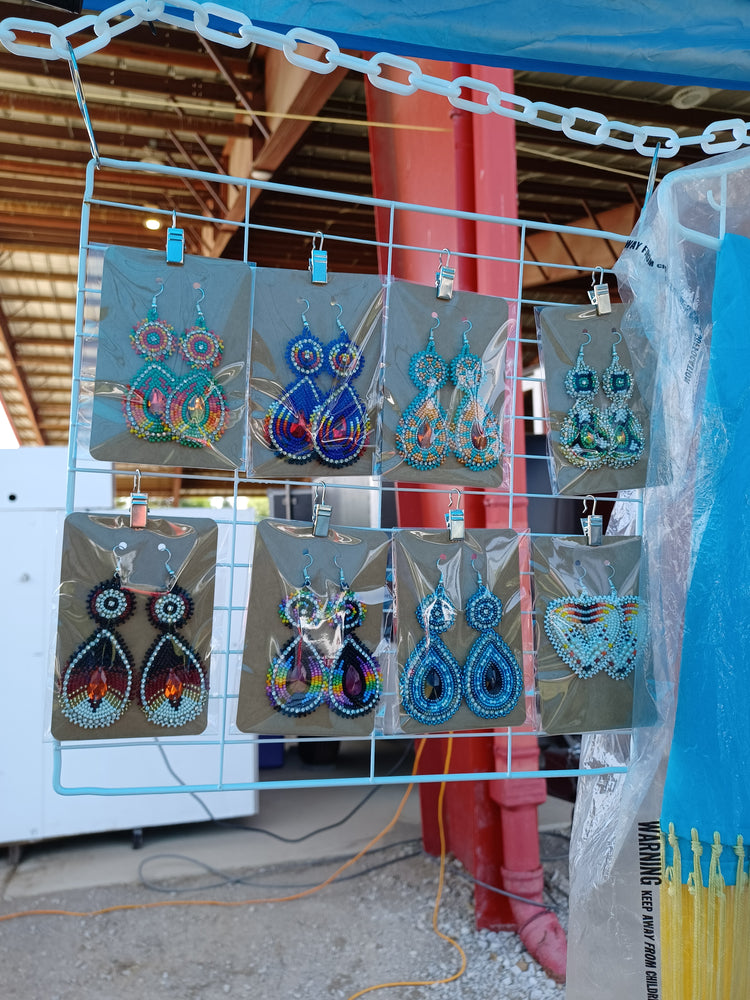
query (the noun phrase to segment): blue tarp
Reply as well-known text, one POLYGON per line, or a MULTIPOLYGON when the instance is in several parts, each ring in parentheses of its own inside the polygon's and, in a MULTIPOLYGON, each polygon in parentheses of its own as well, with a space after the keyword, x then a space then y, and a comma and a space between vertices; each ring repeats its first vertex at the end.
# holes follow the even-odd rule
POLYGON ((219 0, 220 4, 241 11, 257 23, 275 28, 303 27, 333 36, 342 47, 521 69, 673 83, 702 83, 719 88, 750 89, 750 0, 613 0, 586 3, 568 0, 410 0, 219 0))

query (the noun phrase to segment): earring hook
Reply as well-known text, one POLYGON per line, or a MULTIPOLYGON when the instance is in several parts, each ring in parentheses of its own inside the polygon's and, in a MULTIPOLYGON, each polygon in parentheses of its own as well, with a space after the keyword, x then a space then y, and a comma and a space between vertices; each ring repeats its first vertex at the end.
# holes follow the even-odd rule
POLYGON ((304 581, 306 585, 310 586, 310 578, 308 573, 309 567, 313 564, 314 560, 312 556, 308 550, 304 550, 303 554, 309 559, 309 562, 303 567, 304 581))
POLYGON ((576 560, 575 563, 577 570, 578 583, 581 588, 585 590, 583 582, 587 574, 586 568, 582 566, 581 560, 576 560))
POLYGON ((591 334, 586 330, 582 330, 582 332, 588 339, 580 346, 582 347, 586 346, 591 343, 592 339, 591 334))
POLYGON ((472 568, 476 574, 478 586, 482 584, 482 577, 480 572, 476 567, 475 563, 478 558, 478 553, 472 553, 471 560, 472 568))
POLYGON ((305 308, 301 314, 301 318, 303 325, 307 325, 306 317, 307 311, 308 313, 310 307, 310 303, 308 299, 303 298, 297 300, 305 303, 305 308))
POLYGON ((175 577, 175 573, 169 561, 172 557, 171 551, 168 548, 165 543, 161 542, 157 547, 159 551, 163 551, 167 553, 167 558, 165 561, 165 567, 170 578, 170 589, 175 577))
POLYGON ((338 561, 338 557, 335 555, 333 560, 335 565, 339 568, 340 578, 340 584, 343 589, 346 585, 346 582, 343 569, 338 561))
POLYGON ((429 331, 430 335, 431 340, 434 332, 440 324, 440 320, 437 313, 433 311, 432 316, 435 321, 431 327, 429 331))
POLYGON ((608 579, 611 583, 613 579, 615 573, 615 569, 612 563, 608 559, 604 563, 605 567, 607 567, 608 579))
POLYGON ((121 577, 121 561, 118 552, 126 549, 128 545, 123 541, 121 541, 112 548, 115 561, 115 571, 117 576, 121 577))
POLYGON ((614 343, 613 346, 614 347, 619 344, 622 340, 622 335, 620 331, 614 328, 612 330, 612 335, 616 334, 618 338, 614 343))
POLYGON ((340 320, 343 310, 343 308, 340 303, 336 302, 335 300, 331 300, 331 305, 339 310, 336 319, 336 323, 339 329, 344 329, 342 324, 340 320))
POLYGON ((198 316, 202 319, 204 319, 204 315, 202 310, 200 304, 205 297, 205 291, 202 287, 198 282, 194 282, 192 287, 196 290, 200 292, 200 296, 196 302, 196 309, 198 316))
POLYGON ((155 281, 159 286, 159 290, 154 293, 152 297, 152 301, 151 306, 153 310, 157 310, 157 299, 163 292, 165 287, 164 282, 162 278, 156 278, 155 281))

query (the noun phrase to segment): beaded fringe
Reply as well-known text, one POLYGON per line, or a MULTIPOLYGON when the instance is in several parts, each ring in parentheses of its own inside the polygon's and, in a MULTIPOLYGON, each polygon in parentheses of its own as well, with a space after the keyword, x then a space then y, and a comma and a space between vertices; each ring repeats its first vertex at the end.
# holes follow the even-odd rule
POLYGON ((670 823, 668 838, 662 834, 661 945, 662 1000, 740 1000, 750 997, 750 949, 748 945, 750 934, 750 879, 745 868, 746 851, 741 835, 732 849, 736 857, 736 879, 734 885, 727 886, 721 873, 720 858, 723 848, 717 832, 711 846, 708 885, 704 885, 700 861, 703 849, 695 829, 691 831, 693 867, 685 885, 682 880, 682 857, 674 826, 670 823), (671 866, 666 866, 667 842, 671 857, 671 866))

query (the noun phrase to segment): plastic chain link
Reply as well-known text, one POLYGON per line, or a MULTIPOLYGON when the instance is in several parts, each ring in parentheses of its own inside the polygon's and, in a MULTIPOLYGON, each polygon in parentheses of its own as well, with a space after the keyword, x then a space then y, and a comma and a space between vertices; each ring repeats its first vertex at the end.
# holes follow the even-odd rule
POLYGON ((493 84, 466 75, 449 81, 424 74, 416 61, 392 54, 378 53, 366 59, 342 51, 331 37, 300 27, 282 33, 255 26, 246 15, 213 2, 201 3, 193 0, 123 0, 98 14, 81 16, 60 27, 46 22, 11 16, 0 21, 0 42, 12 54, 34 58, 69 59, 68 38, 93 29, 94 37, 72 49, 77 60, 104 48, 109 41, 143 22, 160 21, 181 28, 191 27, 206 40, 238 49, 254 43, 282 51, 291 64, 319 74, 329 74, 339 67, 362 73, 377 88, 406 97, 422 90, 446 97, 455 108, 478 114, 492 113, 565 134, 568 138, 590 145, 608 145, 620 150, 632 150, 651 159, 656 151, 661 159, 675 156, 682 146, 699 145, 706 154, 724 153, 749 143, 749 123, 737 118, 714 122, 697 135, 681 136, 671 128, 640 126, 607 119, 604 115, 577 107, 567 108, 546 102, 534 102, 502 91, 493 84), (297 51, 301 42, 322 48, 321 58, 316 59, 297 51), (32 44, 18 41, 17 32, 46 36, 46 43, 32 44), (223 31, 210 26, 211 17, 235 28, 223 31), (463 96, 468 91, 484 96, 484 100, 463 96))

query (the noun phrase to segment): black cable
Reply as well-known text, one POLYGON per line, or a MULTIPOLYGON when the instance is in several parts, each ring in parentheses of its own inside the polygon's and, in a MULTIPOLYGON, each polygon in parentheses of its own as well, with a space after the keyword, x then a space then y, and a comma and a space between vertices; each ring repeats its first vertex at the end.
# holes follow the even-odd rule
MULTIPOLYGON (((276 884, 240 876, 232 876, 198 859, 178 853, 162 853, 145 858, 139 865, 138 876, 141 883, 144 887, 157 892, 172 893, 204 891, 231 885, 244 885, 254 887, 288 890, 314 888, 319 882, 299 884, 295 883, 276 884), (192 886, 185 888, 164 887, 148 880, 142 872, 149 862, 170 858, 185 861, 198 867, 208 874, 215 876, 220 881, 197 887, 192 886)), ((358 878, 384 867, 423 854, 420 850, 385 861, 349 875, 341 877, 335 881, 345 881, 358 878)), ((374 854, 387 850, 417 842, 413 839, 396 842, 376 849, 368 853, 374 854)), ((343 858, 321 860, 318 864, 340 864, 356 855, 351 855, 343 858)))

